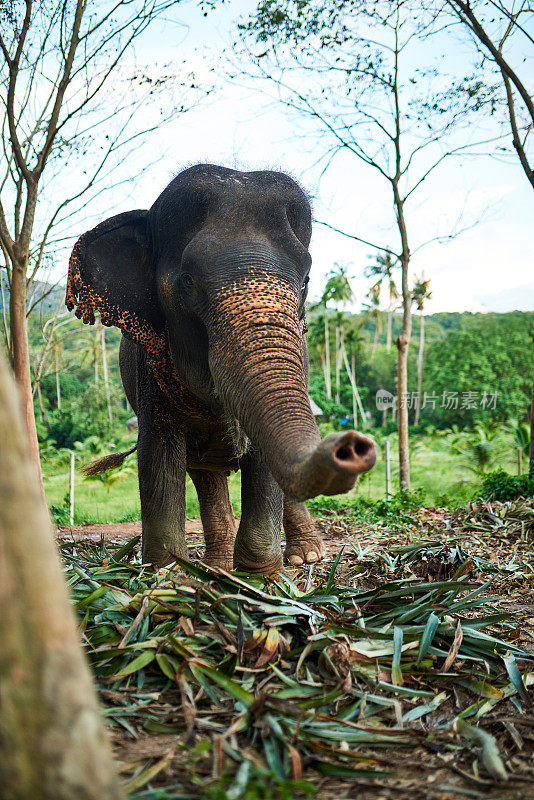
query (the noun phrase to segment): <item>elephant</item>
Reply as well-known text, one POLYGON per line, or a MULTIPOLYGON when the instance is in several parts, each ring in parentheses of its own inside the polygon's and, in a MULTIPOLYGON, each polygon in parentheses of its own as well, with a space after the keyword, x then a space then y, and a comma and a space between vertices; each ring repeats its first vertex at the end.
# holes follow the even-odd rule
MULTIPOLYGON (((186 554, 185 529, 185 480, 188 472, 197 491, 205 540, 205 561, 210 565, 268 576, 283 570, 282 521, 286 537, 285 562, 295 566, 316 561, 324 556, 323 542, 304 501, 320 494, 338 494, 352 489, 359 474, 371 469, 377 459, 373 440, 353 430, 328 436, 322 440, 309 405, 305 310, 310 267, 311 207, 305 193, 294 179, 277 170, 243 171, 201 163, 179 173, 148 210, 134 210, 109 218, 78 238, 70 258, 65 305, 86 323, 93 324, 98 311, 103 324, 117 326, 122 332, 119 361, 125 393, 138 419, 137 451, 141 507, 143 560, 159 568, 186 554), (228 492, 228 474, 241 469, 242 513, 237 531, 228 492)), ((126 453, 113 454, 88 467, 97 472, 119 463, 126 453)))

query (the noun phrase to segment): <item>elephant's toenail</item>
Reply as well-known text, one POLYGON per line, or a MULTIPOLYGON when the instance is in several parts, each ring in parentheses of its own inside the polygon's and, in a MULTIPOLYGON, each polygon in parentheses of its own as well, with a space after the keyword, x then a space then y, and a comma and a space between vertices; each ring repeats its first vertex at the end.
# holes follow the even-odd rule
POLYGON ((291 564, 295 566, 299 566, 303 564, 303 559, 299 556, 291 556, 289 560, 291 564))
POLYGON ((308 563, 316 562, 318 560, 318 556, 316 552, 312 551, 307 554, 307 555, 306 559, 308 563))

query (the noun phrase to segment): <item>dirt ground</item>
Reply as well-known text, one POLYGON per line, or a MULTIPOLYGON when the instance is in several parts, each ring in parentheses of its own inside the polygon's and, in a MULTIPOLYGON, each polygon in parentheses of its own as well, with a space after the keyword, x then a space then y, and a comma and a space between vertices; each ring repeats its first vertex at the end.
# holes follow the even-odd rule
MULTIPOLYGON (((440 573, 444 565, 425 561, 423 574, 412 564, 407 565, 400 560, 396 548, 426 539, 461 548, 469 557, 468 568, 476 580, 481 576, 479 558, 500 568, 490 592, 499 596, 493 607, 498 610, 515 612, 518 620, 516 643, 534 654, 534 576, 532 546, 534 535, 534 509, 526 519, 516 517, 504 518, 502 510, 492 505, 474 505, 460 514, 440 509, 420 509, 413 512, 414 524, 391 529, 380 526, 359 526, 349 519, 338 517, 316 521, 323 532, 327 555, 322 564, 286 570, 290 576, 306 575, 309 586, 319 582, 327 575, 340 549, 345 548, 337 572, 339 581, 373 581, 417 575, 431 580, 449 577, 440 573), (362 577, 362 565, 368 567, 362 577)), ((434 751, 424 742, 408 751, 384 752, 384 763, 392 767, 392 774, 386 785, 363 780, 356 785, 317 775, 317 798, 363 798, 371 800, 424 800, 460 800, 464 797, 521 800, 534 797, 534 712, 511 713, 508 707, 492 716, 490 732, 496 737, 513 781, 506 785, 497 785, 486 777, 473 778, 478 771, 472 762, 455 763, 446 749, 438 747, 434 751)), ((134 740, 117 731, 113 736, 118 760, 124 764, 158 758, 172 750, 173 755, 167 769, 177 779, 184 770, 184 750, 176 738, 160 734, 142 735, 134 740)), ((103 540, 119 546, 142 532, 140 522, 109 525, 60 526, 57 532, 59 541, 103 540)), ((189 519, 186 527, 190 559, 201 559, 203 550, 202 527, 199 519, 189 519)))

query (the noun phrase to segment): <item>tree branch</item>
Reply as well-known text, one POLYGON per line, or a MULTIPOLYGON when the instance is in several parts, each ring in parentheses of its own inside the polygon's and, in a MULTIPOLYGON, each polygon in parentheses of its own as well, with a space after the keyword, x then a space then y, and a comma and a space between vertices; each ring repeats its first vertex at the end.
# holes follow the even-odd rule
POLYGON ((390 249, 376 244, 357 236, 353 234, 350 234, 326 222, 314 218, 315 223, 334 231, 345 237, 355 240, 373 248, 374 249, 391 254, 396 258, 400 259, 399 255, 390 249))

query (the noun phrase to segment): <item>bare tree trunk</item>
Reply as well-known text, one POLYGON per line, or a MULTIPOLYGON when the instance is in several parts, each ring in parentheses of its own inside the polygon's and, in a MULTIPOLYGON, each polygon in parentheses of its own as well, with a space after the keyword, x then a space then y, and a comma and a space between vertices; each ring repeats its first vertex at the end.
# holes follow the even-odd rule
POLYGON ((407 368, 408 354, 411 331, 411 296, 408 286, 408 269, 409 259, 401 259, 402 267, 403 320, 401 333, 397 341, 398 356, 397 361, 397 401, 399 449, 399 470, 400 490, 404 492, 410 491, 410 464, 409 460, 408 409, 407 397, 408 393, 408 379, 407 368))
POLYGON ((58 411, 62 410, 61 409, 61 390, 60 385, 59 362, 59 346, 57 343, 54 345, 55 357, 55 365, 56 385, 57 407, 58 411))
POLYGON ((95 324, 94 338, 95 336, 93 348, 94 366, 94 375, 95 385, 98 381, 99 374, 98 365, 98 337, 99 339, 98 323, 95 324))
MULTIPOLYGON (((356 430, 357 424, 357 402, 356 393, 353 388, 352 396, 353 402, 353 413, 354 427, 356 430)), ((355 381, 355 357, 353 353, 351 356, 351 366, 352 374, 355 381)), ((365 423, 365 420, 362 421, 362 427, 365 423)))
POLYGON ((38 480, 43 501, 45 497, 41 469, 38 443, 34 412, 31 379, 28 336, 26 317, 26 261, 22 264, 17 264, 13 266, 10 294, 10 328, 12 363, 13 371, 19 392, 22 410, 29 446, 29 455, 38 480))
POLYGON ((323 371, 323 375, 325 386, 326 387, 328 382, 327 373, 327 367, 325 355, 319 350, 320 360, 321 358, 321 363, 323 371))
POLYGON ((14 800, 119 800, 124 797, 118 783, 89 671, 82 654, 76 625, 64 582, 45 505, 42 500, 23 425, 15 386, 0 352, 0 442, 0 594, 0 728, 2 739, 0 754, 0 782, 2 798, 14 800))
POLYGON ((113 423, 109 384, 107 358, 106 350, 105 329, 104 324, 101 327, 101 341, 102 353, 103 375, 106 397, 110 427, 110 429, 113 423))
POLYGON ((533 385, 530 415, 530 434, 529 457, 529 475, 534 477, 534 383, 533 385))
POLYGON ((9 327, 7 322, 6 309, 5 297, 3 279, 3 268, 0 268, 0 295, 2 303, 2 318, 5 340, 8 353, 11 354, 9 327))
POLYGON ((420 336, 418 356, 417 367, 417 399, 414 424, 417 426, 419 424, 421 403, 422 381, 423 358, 424 344, 424 317, 423 310, 421 310, 420 317, 420 336))
POLYGON ((50 424, 47 418, 44 407, 41 390, 40 379, 34 385, 34 390, 36 390, 40 409, 44 425, 50 431, 50 424))
MULTIPOLYGON (((38 364, 35 375, 32 393, 35 395, 36 390, 40 383, 42 372, 47 354, 52 341, 55 328, 61 307, 61 305, 59 305, 52 320, 49 334, 45 341, 38 364)), ((43 330, 43 334, 46 327, 46 323, 43 330)))
POLYGON ((330 347, 329 342, 329 327, 327 310, 325 306, 324 315, 325 345, 325 375, 326 379, 325 386, 327 399, 332 400, 331 377, 330 347))
POLYGON ((341 347, 341 351, 344 362, 346 371, 350 381, 353 393, 353 400, 355 399, 359 407, 362 420, 362 427, 364 427, 366 419, 365 414, 359 393, 356 384, 354 371, 351 371, 349 364, 345 346, 342 340, 341 347))
POLYGON ((379 327, 378 320, 377 318, 375 321, 375 328, 374 337, 371 355, 371 359, 373 359, 376 351, 378 339, 378 331, 379 327))
POLYGON ((392 311, 391 298, 390 303, 388 308, 387 317, 387 333, 386 344, 387 352, 390 352, 391 348, 392 340, 392 311))
POLYGON ((342 359, 341 353, 340 330, 339 325, 336 325, 335 334, 335 362, 336 384, 336 389, 335 400, 338 405, 340 402, 340 379, 341 357, 342 359))
POLYGON ((397 222, 402 248, 400 259, 402 274, 402 293, 403 313, 401 333, 397 340, 397 399, 399 454, 399 483, 401 492, 410 492, 410 471, 408 401, 407 403, 408 385, 408 373, 407 369, 409 344, 411 336, 412 320, 411 308, 412 298, 409 288, 408 270, 410 259, 410 253, 407 228, 404 213, 404 203, 399 190, 399 182, 403 173, 401 167, 401 119, 399 85, 399 60, 398 24, 395 30, 395 63, 393 89, 395 108, 395 135, 396 173, 391 182, 397 222))

